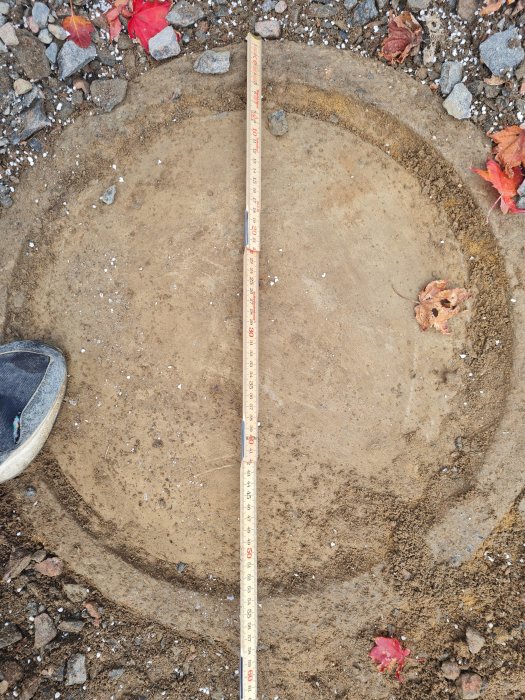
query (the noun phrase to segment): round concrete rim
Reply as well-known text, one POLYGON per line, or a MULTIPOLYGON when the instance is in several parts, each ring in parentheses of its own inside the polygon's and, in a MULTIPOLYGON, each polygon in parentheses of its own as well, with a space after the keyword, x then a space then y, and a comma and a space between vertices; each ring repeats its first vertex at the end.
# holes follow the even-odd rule
MULTIPOLYGON (((443 112, 440 99, 431 97, 428 89, 396 70, 349 53, 282 42, 264 44, 264 77, 266 97, 286 106, 291 86, 297 84, 339 95, 340 99, 360 106, 365 135, 367 110, 378 110, 414 133, 414 139, 426 141, 453 170, 483 212, 490 206, 487 187, 467 169, 486 160, 487 143, 474 124, 454 121, 443 112)), ((211 583, 209 591, 196 591, 150 576, 115 554, 92 534, 86 532, 74 515, 61 510, 59 494, 46 474, 37 472, 30 475, 48 509, 34 520, 41 536, 76 572, 91 581, 110 598, 191 636, 214 636, 216 640, 230 643, 236 639, 237 607, 215 595, 211 583), (61 514, 62 526, 75 532, 76 546, 52 539, 57 515, 61 514), (92 555, 77 558, 79 548, 92 555), (117 597, 113 585, 116 580, 121 581, 117 597)), ((478 479, 476 491, 450 510, 444 520, 435 526, 433 540, 440 539, 440 549, 432 551, 437 562, 458 565, 468 560, 522 491, 522 485, 517 479, 517 457, 525 445, 525 436, 516 430, 525 396, 525 373, 520 370, 525 363, 523 319, 525 296, 516 289, 512 306, 515 341, 514 346, 512 388, 502 421, 478 479)), ((164 117, 166 105, 174 107, 173 96, 178 89, 194 105, 213 104, 214 96, 231 94, 232 109, 238 107, 244 91, 245 47, 239 45, 232 47, 232 70, 225 76, 201 76, 192 71, 193 58, 189 55, 155 69, 164 73, 165 90, 160 93, 150 88, 147 74, 130 84, 127 101, 129 120, 140 115, 143 102, 158 108, 158 117, 152 116, 150 125, 164 117)), ((343 632, 344 616, 339 602, 342 592, 353 615, 366 620, 360 609, 374 610, 377 617, 397 603, 397 595, 380 580, 376 570, 346 582, 329 585, 323 592, 321 604, 317 592, 292 598, 272 596, 263 601, 265 617, 272 622, 274 636, 279 628, 286 639, 286 622, 279 620, 281 608, 286 605, 288 615, 300 626, 301 610, 314 606, 319 609, 319 626, 327 619, 331 637, 343 632)), ((4 217, 7 223, 1 267, 5 280, 15 273, 17 257, 42 223, 42 211, 56 204, 61 193, 50 193, 38 206, 31 200, 31 180, 27 176, 20 187, 15 205, 4 217), (24 220, 17 220, 23 203, 24 220)), ((516 288, 522 276, 518 265, 522 231, 520 218, 494 214, 489 225, 501 248, 511 288, 516 288)), ((60 168, 67 179, 69 157, 81 148, 78 144, 87 130, 95 137, 99 124, 112 125, 115 130, 122 128, 116 113, 82 117, 64 133, 70 144, 53 159, 40 164, 40 177, 45 178, 46 168, 60 168)), ((8 284, 0 288, 0 321, 4 322, 8 284)), ((12 488, 15 497, 20 498, 22 479, 12 488)))

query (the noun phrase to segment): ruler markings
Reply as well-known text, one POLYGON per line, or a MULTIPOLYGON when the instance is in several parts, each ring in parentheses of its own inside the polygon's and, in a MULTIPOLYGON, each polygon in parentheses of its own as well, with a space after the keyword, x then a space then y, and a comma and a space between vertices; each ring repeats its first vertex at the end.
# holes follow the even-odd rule
POLYGON ((258 327, 261 171, 261 40, 249 34, 247 42, 247 101, 246 164, 246 202, 244 236, 243 291, 243 411, 241 431, 240 528, 241 532, 240 543, 240 700, 257 700, 257 636, 258 628, 257 591, 257 495, 256 481, 258 450, 258 327))

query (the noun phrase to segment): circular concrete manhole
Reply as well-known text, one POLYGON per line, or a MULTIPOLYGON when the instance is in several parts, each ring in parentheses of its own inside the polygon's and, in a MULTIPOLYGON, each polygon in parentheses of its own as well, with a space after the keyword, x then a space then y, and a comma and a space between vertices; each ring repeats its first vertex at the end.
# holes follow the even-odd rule
MULTIPOLYGON (((265 637, 265 619, 284 647, 301 646, 305 627, 326 620, 325 641, 343 627, 346 640, 398 601, 379 570, 410 526, 418 543, 475 482, 503 409, 512 349, 504 267, 492 234, 457 175, 434 148, 393 117, 373 107, 363 93, 351 98, 338 89, 320 91, 304 66, 307 60, 297 47, 285 50, 303 67, 281 84, 276 61, 266 66, 267 109, 285 104, 290 132, 283 138, 264 135, 261 289, 261 449, 259 475, 261 634, 265 637), (429 280, 443 277, 474 290, 474 306, 453 322, 453 336, 420 332, 414 319, 412 299, 429 280)), ((56 163, 45 182, 34 180, 33 199, 49 197, 49 208, 19 256, 8 297, 6 335, 42 338, 64 349, 70 373, 66 402, 44 452, 24 478, 39 486, 39 502, 20 506, 53 546, 107 595, 178 626, 182 631, 235 641, 237 605, 226 597, 237 592, 239 429, 241 378, 241 306, 244 175, 243 49, 235 49, 233 72, 219 89, 216 81, 195 76, 183 60, 142 79, 126 105, 112 115, 82 120, 57 142, 56 163), (106 205, 99 198, 110 184, 118 187, 114 204, 106 205), (181 88, 182 98, 170 101, 174 88, 181 88)), ((429 572, 435 560, 427 553, 429 572)))

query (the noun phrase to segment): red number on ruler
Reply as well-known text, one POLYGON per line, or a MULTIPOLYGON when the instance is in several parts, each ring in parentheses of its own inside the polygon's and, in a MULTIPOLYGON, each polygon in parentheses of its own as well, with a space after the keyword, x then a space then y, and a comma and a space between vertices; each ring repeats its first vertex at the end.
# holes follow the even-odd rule
POLYGON ((247 679, 250 684, 253 680, 254 674, 253 669, 249 669, 247 675, 247 679))
POLYGON ((252 547, 248 547, 247 550, 247 558, 250 559, 251 559, 253 555, 253 551, 252 547))
POLYGON ((254 328, 251 327, 249 330, 249 337, 253 337, 254 335, 254 328))

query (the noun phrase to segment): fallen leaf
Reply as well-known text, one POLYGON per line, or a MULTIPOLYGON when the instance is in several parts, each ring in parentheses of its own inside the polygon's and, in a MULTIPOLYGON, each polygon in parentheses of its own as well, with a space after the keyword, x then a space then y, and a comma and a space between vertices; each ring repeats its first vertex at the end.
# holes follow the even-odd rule
POLYGON ((104 14, 104 16, 108 24, 108 26, 110 41, 117 40, 122 28, 122 24, 120 20, 120 15, 131 16, 131 12, 129 11, 128 4, 129 0, 114 0, 112 7, 104 14))
MULTIPOLYGON (((497 11, 505 4, 505 0, 488 0, 482 7, 479 13, 483 16, 494 14, 497 11)), ((507 0, 507 5, 513 4, 514 0, 507 0)))
POLYGON ((157 34, 168 25, 165 18, 171 7, 171 1, 162 2, 161 0, 133 0, 132 10, 132 14, 128 24, 128 33, 131 38, 137 38, 140 42, 146 52, 149 53, 148 43, 150 38, 157 34))
POLYGON ((91 43, 91 37, 96 28, 89 19, 81 15, 71 14, 64 19, 62 25, 64 29, 69 32, 68 40, 71 40, 82 48, 88 48, 91 43))
POLYGON ((519 126, 515 125, 504 128, 498 132, 489 134, 490 138, 497 144, 494 150, 496 160, 503 165, 507 176, 512 177, 514 168, 525 165, 525 130, 519 126))
POLYGON ((422 39, 422 28, 413 15, 409 11, 405 11, 398 15, 391 12, 388 23, 388 35, 384 38, 379 55, 391 63, 403 63, 410 54, 415 56, 418 52, 422 39))
POLYGON ((377 664, 379 672, 395 672, 395 677, 401 682, 401 672, 406 662, 407 657, 411 654, 410 650, 404 648, 398 639, 385 637, 378 637, 374 639, 375 645, 369 653, 369 657, 377 664))
POLYGON ((505 83, 505 79, 494 75, 492 75, 489 77, 484 79, 484 82, 489 85, 493 86, 497 86, 501 85, 505 83))
POLYGON ((94 603, 90 602, 85 602, 84 607, 87 611, 91 618, 93 618, 92 623, 95 627, 99 627, 100 625, 101 616, 97 608, 94 603))
POLYGON ((462 288, 446 289, 448 282, 445 280, 436 280, 429 283, 418 295, 419 303, 415 308, 416 319, 422 330, 424 331, 433 326, 443 334, 451 334, 448 325, 448 320, 457 315, 460 311, 460 304, 470 297, 470 293, 466 289, 462 288))
POLYGON ((33 568, 42 575, 50 577, 55 577, 61 574, 63 569, 63 565, 62 560, 57 557, 46 558, 44 561, 35 564, 33 568))
POLYGON ((500 193, 500 197, 495 201, 489 212, 499 203, 503 213, 525 213, 525 210, 518 209, 513 199, 517 193, 517 189, 524 178, 520 168, 513 168, 511 177, 508 177, 495 160, 489 159, 486 164, 487 170, 471 168, 472 171, 478 174, 484 179, 492 184, 495 189, 500 193))

